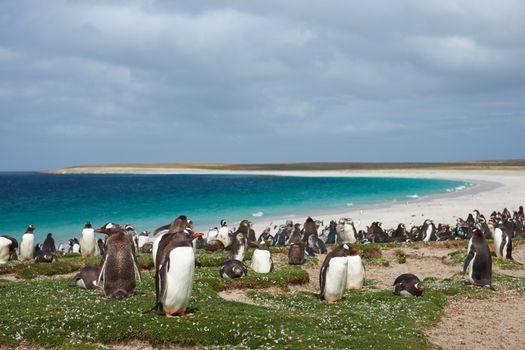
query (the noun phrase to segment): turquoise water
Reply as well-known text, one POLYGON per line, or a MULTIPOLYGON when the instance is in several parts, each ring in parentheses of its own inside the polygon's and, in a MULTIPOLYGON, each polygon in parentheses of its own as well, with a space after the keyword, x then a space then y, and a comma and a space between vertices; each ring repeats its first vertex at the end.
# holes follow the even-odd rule
POLYGON ((304 177, 236 175, 50 175, 23 173, 0 173, 0 234, 7 234, 19 239, 29 223, 37 226, 37 241, 42 241, 48 232, 52 232, 58 242, 71 237, 78 237, 85 221, 90 221, 97 227, 109 221, 133 224, 138 231, 150 230, 169 222, 178 215, 185 214, 194 221, 198 230, 204 230, 211 225, 217 226, 220 219, 227 219, 233 226, 242 219, 261 220, 268 217, 308 214, 314 215, 322 211, 342 211, 358 205, 379 203, 453 191, 470 184, 460 181, 396 178, 304 177))

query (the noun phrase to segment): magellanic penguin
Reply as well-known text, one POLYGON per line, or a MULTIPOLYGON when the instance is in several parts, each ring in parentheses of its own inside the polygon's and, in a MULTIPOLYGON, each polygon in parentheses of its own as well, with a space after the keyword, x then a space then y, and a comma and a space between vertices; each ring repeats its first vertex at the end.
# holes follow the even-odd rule
POLYGON ((269 249, 264 241, 258 242, 252 240, 252 244, 256 245, 257 247, 253 253, 252 258, 252 262, 251 266, 254 271, 258 273, 268 273, 273 271, 274 267, 272 258, 269 249))
POLYGON ((223 219, 220 222, 220 227, 218 231, 217 237, 216 239, 222 242, 225 248, 228 248, 231 244, 231 239, 229 229, 227 225, 227 221, 223 219))
POLYGON ((82 257, 89 257, 95 255, 96 247, 96 241, 95 232, 90 222, 88 220, 85 224, 81 234, 80 241, 80 248, 82 257))
POLYGON ((365 271, 362 260, 356 247, 351 247, 350 251, 347 257, 348 262, 347 279, 347 286, 346 284, 347 289, 359 289, 363 288, 365 276, 365 271))
POLYGON ((6 261, 13 260, 17 260, 17 256, 16 249, 18 248, 18 244, 17 240, 12 237, 4 235, 0 237, 0 264, 4 264, 8 262, 6 261))
POLYGON ((74 278, 75 283, 78 287, 86 289, 97 289, 97 282, 100 271, 100 267, 92 265, 88 265, 80 269, 76 276, 74 278))
POLYGON ((393 288, 394 294, 398 295, 407 296, 421 296, 425 289, 423 284, 418 277, 410 273, 406 273, 401 275, 396 278, 393 284, 393 288))
POLYGON ((493 289, 491 284, 492 274, 492 259, 487 242, 482 232, 477 228, 472 229, 472 235, 468 243, 467 254, 464 264, 463 272, 468 275, 468 282, 475 285, 484 286, 493 289))
POLYGON ((128 236, 124 233, 124 228, 120 225, 112 223, 107 224, 96 230, 96 232, 108 235, 105 247, 105 253, 103 265, 102 265, 97 283, 104 291, 106 298, 123 299, 134 295, 136 286, 136 279, 141 280, 140 272, 136 258, 134 254, 134 247, 128 236))
POLYGON ((291 265, 300 265, 304 264, 305 260, 305 251, 306 243, 301 241, 297 242, 299 243, 292 243, 290 246, 288 253, 288 263, 291 265))
POLYGON ((29 261, 33 260, 35 251, 35 242, 34 231, 37 227, 33 225, 29 225, 26 231, 22 237, 20 244, 19 259, 21 261, 29 261))
POLYGON ((350 253, 350 249, 347 244, 343 244, 331 251, 326 257, 322 265, 320 272, 320 299, 324 299, 330 303, 335 303, 342 299, 345 290, 347 285, 348 260, 347 257, 350 253))
POLYGON ((158 258, 158 262, 155 275, 155 281, 157 285, 156 292, 156 303, 155 308, 158 314, 164 313, 167 317, 172 317, 173 313, 183 317, 191 299, 194 274, 195 262, 195 257, 192 245, 191 240, 184 231, 172 232, 170 228, 170 233, 163 237, 163 241, 170 240, 164 247, 163 242, 159 245, 158 258))
POLYGON ((497 225, 495 226, 494 231, 494 241, 495 251, 498 258, 505 259, 513 260, 512 255, 512 240, 511 236, 508 231, 504 226, 502 221, 499 221, 497 225))
POLYGON ((248 275, 248 268, 243 262, 233 259, 227 259, 223 264, 220 270, 220 277, 227 279, 240 278, 248 275))

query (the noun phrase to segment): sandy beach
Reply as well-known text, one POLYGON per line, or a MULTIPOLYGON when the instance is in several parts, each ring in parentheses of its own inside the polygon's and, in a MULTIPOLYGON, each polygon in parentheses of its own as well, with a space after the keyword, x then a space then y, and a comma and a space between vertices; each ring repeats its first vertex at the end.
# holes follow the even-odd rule
POLYGON ((502 210, 505 206, 511 211, 516 209, 525 202, 525 170, 496 169, 478 170, 426 169, 388 170, 344 170, 322 171, 246 171, 195 169, 112 167, 96 167, 91 168, 81 167, 57 170, 52 173, 59 174, 91 173, 96 174, 116 173, 137 174, 240 174, 290 176, 400 177, 407 178, 426 178, 460 180, 474 184, 470 188, 438 195, 416 198, 401 202, 393 202, 364 206, 350 206, 346 209, 331 212, 321 209, 293 217, 251 217, 255 230, 258 234, 271 223, 276 224, 284 223, 287 219, 291 219, 295 222, 303 222, 309 214, 315 219, 323 220, 326 226, 331 219, 337 219, 341 217, 348 217, 353 219, 357 229, 364 229, 374 221, 381 221, 384 228, 396 227, 399 223, 421 225, 425 219, 432 219, 436 223, 454 224, 458 217, 466 218, 469 213, 476 209, 488 216, 494 210, 502 210))

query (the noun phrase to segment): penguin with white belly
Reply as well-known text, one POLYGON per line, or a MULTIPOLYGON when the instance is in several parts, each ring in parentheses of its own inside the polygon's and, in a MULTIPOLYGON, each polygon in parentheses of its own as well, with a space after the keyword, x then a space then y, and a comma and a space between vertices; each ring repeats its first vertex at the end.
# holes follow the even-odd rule
POLYGON ((188 224, 188 220, 185 215, 181 215, 174 220, 170 224, 162 226, 156 229, 153 233, 153 241, 152 254, 154 265, 156 266, 157 257, 157 253, 159 248, 159 245, 162 240, 162 238, 170 232, 174 232, 183 231, 187 228, 188 224))
POLYGON ((492 274, 492 259, 487 242, 482 232, 478 228, 474 228, 468 244, 467 253, 462 273, 467 274, 467 282, 475 285, 488 287, 493 289, 491 284, 492 274))
POLYGON ((435 234, 436 228, 434 224, 431 220, 427 219, 428 220, 425 220, 422 226, 420 231, 421 231, 423 235, 422 240, 425 242, 434 241, 436 240, 436 236, 435 234))
POLYGON ((343 244, 331 251, 326 257, 322 265, 320 272, 320 292, 319 297, 330 303, 335 303, 342 299, 345 290, 347 285, 348 261, 347 257, 350 253, 350 248, 347 244, 343 244))
POLYGON ((96 242, 95 231, 92 226, 92 225, 88 220, 85 224, 81 234, 80 241, 80 249, 82 257, 87 257, 94 256, 96 251, 96 242))
POLYGON ((347 281, 347 289, 362 289, 364 284, 365 272, 362 260, 359 254, 359 249, 352 247, 347 257, 348 262, 347 281))
POLYGON ((240 278, 248 275, 248 268, 243 262, 233 259, 227 259, 223 264, 220 270, 220 274, 221 278, 227 279, 240 278))
POLYGON ((258 273, 268 273, 273 271, 274 267, 272 258, 269 249, 264 241, 258 242, 252 240, 252 244, 256 245, 257 247, 253 253, 252 258, 252 262, 251 266, 254 271, 258 273))
POLYGON ((495 248, 496 256, 503 259, 513 260, 512 255, 512 240, 511 236, 502 221, 499 221, 497 225, 495 226, 494 231, 494 244, 495 248))
POLYGON ((97 289, 97 282, 100 271, 100 267, 89 265, 84 267, 75 275, 74 280, 77 286, 81 288, 88 289, 97 289))
POLYGON ((406 273, 401 275, 396 278, 394 282, 393 287, 394 294, 398 295, 407 296, 416 296, 418 297, 422 295, 425 290, 423 284, 418 277, 410 273, 406 273))
POLYGON ((246 238, 243 233, 239 232, 234 237, 233 241, 231 245, 229 258, 241 261, 243 261, 248 246, 246 238))
POLYGON ((16 249, 18 248, 18 244, 17 240, 12 237, 4 235, 0 237, 0 264, 4 264, 8 262, 6 261, 13 260, 17 260, 17 256, 16 249))
POLYGON ((220 227, 217 234, 217 238, 216 239, 222 242, 225 248, 228 248, 231 244, 231 238, 229 233, 229 229, 227 225, 227 221, 223 219, 220 222, 220 227))
POLYGON ((158 252, 158 262, 155 275, 155 281, 158 287, 156 289, 156 303, 155 308, 158 314, 164 313, 167 317, 171 317, 175 314, 182 316, 192 314, 186 314, 186 309, 188 306, 191 298, 195 265, 195 256, 191 241, 184 231, 171 232, 171 229, 169 234, 162 239, 170 241, 158 252))
POLYGON ((35 242, 34 231, 37 227, 33 225, 29 225, 26 231, 23 236, 20 244, 19 261, 29 261, 33 260, 35 251, 35 242))

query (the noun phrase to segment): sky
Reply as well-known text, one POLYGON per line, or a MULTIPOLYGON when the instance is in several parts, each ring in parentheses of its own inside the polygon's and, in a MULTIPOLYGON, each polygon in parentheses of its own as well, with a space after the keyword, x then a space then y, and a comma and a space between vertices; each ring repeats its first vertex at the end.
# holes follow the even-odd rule
POLYGON ((119 162, 228 162, 239 163, 448 161, 525 158, 525 1, 450 1, 446 0, 380 1, 139 1, 34 1, 8 0, 0 2, 0 171, 54 169, 66 166, 119 162))

